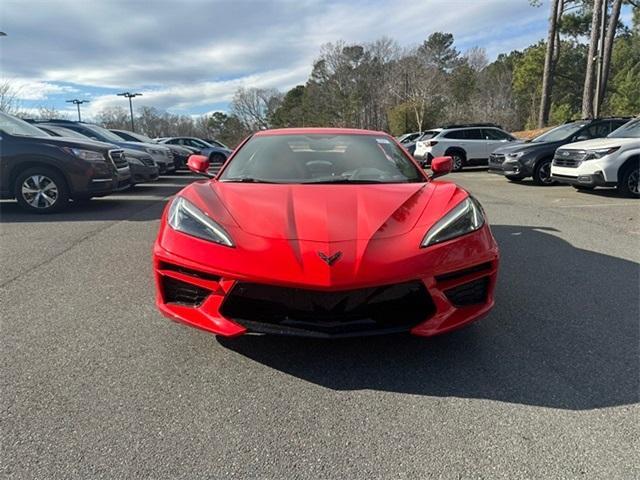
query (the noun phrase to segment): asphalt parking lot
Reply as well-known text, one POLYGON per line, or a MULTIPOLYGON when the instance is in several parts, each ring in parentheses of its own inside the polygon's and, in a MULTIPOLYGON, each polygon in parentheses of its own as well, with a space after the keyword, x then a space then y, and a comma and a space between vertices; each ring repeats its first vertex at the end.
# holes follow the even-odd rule
POLYGON ((429 339, 400 336, 335 341, 249 336, 226 340, 170 322, 155 312, 150 261, 151 247, 165 199, 194 178, 186 174, 163 178, 157 183, 73 207, 67 212, 46 216, 25 215, 12 201, 0 203, 2 355, 1 465, 3 478, 228 478, 416 478, 473 479, 561 478, 640 479, 639 388, 640 203, 607 192, 579 193, 568 187, 534 187, 531 183, 513 184, 478 169, 447 176, 471 190, 484 204, 501 248, 502 260, 496 307, 489 317, 459 332, 429 339))

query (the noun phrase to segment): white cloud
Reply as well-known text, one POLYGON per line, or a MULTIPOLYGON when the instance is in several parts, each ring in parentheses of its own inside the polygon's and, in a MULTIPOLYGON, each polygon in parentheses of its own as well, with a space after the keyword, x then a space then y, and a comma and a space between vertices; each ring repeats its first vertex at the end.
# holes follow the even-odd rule
POLYGON ((16 93, 16 98, 19 100, 28 100, 33 101, 42 100, 46 100, 50 95, 64 93, 72 93, 80 91, 77 88, 65 85, 61 85, 48 82, 31 80, 18 78, 1 78, 0 82, 10 82, 16 93))

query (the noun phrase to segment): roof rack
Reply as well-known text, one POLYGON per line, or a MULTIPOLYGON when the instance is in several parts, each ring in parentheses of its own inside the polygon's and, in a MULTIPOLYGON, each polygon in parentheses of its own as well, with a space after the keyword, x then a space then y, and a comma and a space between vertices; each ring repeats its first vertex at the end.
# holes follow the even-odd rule
POLYGON ((586 121, 607 120, 615 119, 618 120, 629 120, 634 118, 636 117, 628 116, 607 116, 605 117, 587 118, 573 119, 569 119, 564 122, 566 124, 581 121, 586 121))
POLYGON ((502 129, 503 128, 499 125, 494 123, 469 123, 465 124, 456 124, 446 125, 441 128, 448 129, 457 128, 478 127, 493 127, 502 129))
POLYGON ((63 119, 56 119, 54 118, 52 119, 35 120, 35 123, 59 123, 70 124, 85 123, 71 120, 63 119))

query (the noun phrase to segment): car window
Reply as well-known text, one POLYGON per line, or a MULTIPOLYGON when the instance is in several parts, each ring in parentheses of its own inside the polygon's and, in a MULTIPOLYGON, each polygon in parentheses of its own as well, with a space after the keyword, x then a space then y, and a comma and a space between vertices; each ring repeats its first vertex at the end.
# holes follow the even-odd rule
POLYGON ((445 134, 444 137, 450 139, 460 139, 458 140, 468 139, 467 131, 465 130, 455 130, 457 131, 452 131, 445 134))
POLYGON ((482 130, 483 134, 483 138, 487 140, 511 140, 511 136, 507 134, 506 133, 496 129, 484 129, 482 130))
POLYGON ((284 135, 254 136, 238 150, 230 164, 222 173, 219 181, 250 181, 270 183, 392 183, 425 182, 424 175, 393 141, 385 136, 332 134, 309 134, 307 135, 284 135))
POLYGON ((614 131, 629 122, 627 121, 629 120, 613 120, 611 121, 610 130, 609 134, 610 133, 614 131))
POLYGON ((0 131, 6 132, 7 134, 19 136, 35 136, 46 137, 50 135, 42 130, 20 119, 1 112, 0 113, 0 131))
POLYGON ((428 140, 436 136, 439 132, 440 131, 425 131, 419 138, 420 141, 428 140))
POLYGON ((472 140, 482 140, 483 138, 481 129, 468 129, 470 130, 466 130, 467 138, 467 139, 472 140))
POLYGON ((626 123, 621 127, 616 130, 609 135, 609 138, 640 138, 640 118, 637 118, 626 123))
POLYGON ((604 137, 610 133, 610 122, 598 122, 594 123, 583 129, 576 134, 576 138, 584 139, 588 139, 599 138, 604 137))

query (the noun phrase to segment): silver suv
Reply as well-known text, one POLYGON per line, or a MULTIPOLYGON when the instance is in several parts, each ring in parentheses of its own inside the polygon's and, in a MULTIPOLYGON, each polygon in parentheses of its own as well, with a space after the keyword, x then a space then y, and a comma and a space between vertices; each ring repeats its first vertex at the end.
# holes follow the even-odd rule
POLYGON ((486 165, 489 157, 493 150, 509 142, 520 142, 496 124, 465 124, 463 125, 452 125, 427 131, 422 136, 417 142, 414 157, 425 165, 429 165, 432 159, 439 156, 451 156, 454 162, 453 171, 460 171, 464 166, 476 165, 486 165))

